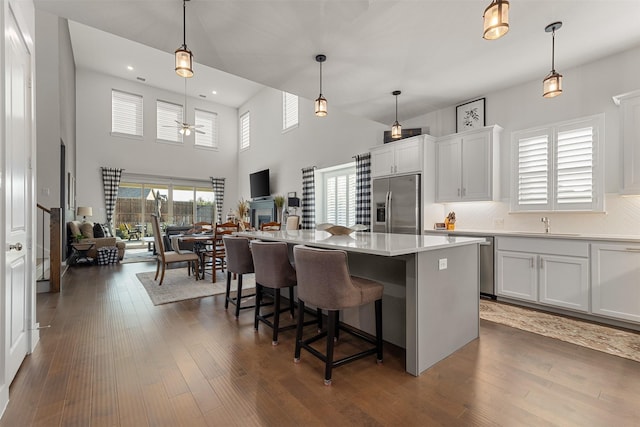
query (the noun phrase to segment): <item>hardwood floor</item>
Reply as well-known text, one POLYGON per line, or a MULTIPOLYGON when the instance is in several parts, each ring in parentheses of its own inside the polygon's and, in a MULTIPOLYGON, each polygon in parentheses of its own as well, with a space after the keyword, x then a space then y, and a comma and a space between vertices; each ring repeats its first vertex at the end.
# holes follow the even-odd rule
MULTIPOLYGON (((301 364, 293 364, 293 330, 280 333, 280 346, 271 346, 271 332, 261 324, 259 333, 253 332, 253 310, 244 310, 236 322, 232 310, 224 311, 224 295, 154 307, 134 274, 155 269, 153 264, 141 263, 104 267, 71 268, 63 278, 61 293, 38 295, 38 322, 52 327, 41 331, 41 340, 35 352, 25 360, 10 390, 10 400, 0 426, 208 426, 413 425, 482 426, 487 425, 640 426, 640 363, 492 323, 481 322, 481 337, 416 378, 404 373, 403 351, 386 344, 384 365, 378 366, 372 356, 335 369, 331 387, 323 386, 323 368, 320 361, 303 351, 301 364)), ((344 334, 337 348, 351 346, 348 335, 344 334)))

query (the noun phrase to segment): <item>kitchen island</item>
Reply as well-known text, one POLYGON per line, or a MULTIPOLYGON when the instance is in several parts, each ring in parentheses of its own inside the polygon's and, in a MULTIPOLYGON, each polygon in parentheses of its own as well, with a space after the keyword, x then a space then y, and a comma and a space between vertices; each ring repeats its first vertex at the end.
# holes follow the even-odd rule
MULTIPOLYGON (((320 248, 346 250, 351 274, 384 283, 383 308, 383 340, 405 348, 406 372, 416 376, 479 336, 479 301, 478 246, 484 240, 474 238, 359 232, 350 235, 332 236, 326 231, 305 230, 239 232, 238 235, 268 241, 281 241, 291 245, 301 244, 320 248)), ((373 310, 368 307, 359 307, 341 312, 341 321, 369 333, 374 334, 373 310)))

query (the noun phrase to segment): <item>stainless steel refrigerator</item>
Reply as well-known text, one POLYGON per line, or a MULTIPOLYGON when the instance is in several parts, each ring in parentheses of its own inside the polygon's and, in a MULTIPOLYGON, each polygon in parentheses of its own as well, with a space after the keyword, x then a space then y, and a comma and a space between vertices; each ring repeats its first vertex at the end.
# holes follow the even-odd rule
POLYGON ((381 232, 407 234, 422 234, 421 218, 421 184, 420 174, 374 179, 372 187, 372 203, 373 209, 372 216, 373 232, 381 232))

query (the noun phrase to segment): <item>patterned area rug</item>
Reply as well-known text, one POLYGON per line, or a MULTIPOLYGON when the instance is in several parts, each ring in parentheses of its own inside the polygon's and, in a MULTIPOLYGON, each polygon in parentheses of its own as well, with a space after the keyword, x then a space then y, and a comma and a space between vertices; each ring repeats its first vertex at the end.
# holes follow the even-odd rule
POLYGON ((640 334, 570 318, 492 301, 480 300, 480 318, 486 320, 553 338, 640 362, 640 334))
MULTIPOLYGON (((185 300, 210 296, 224 294, 226 290, 226 279, 217 276, 216 283, 211 283, 211 276, 206 276, 204 280, 200 280, 196 281, 193 275, 189 276, 187 274, 186 268, 166 269, 164 280, 162 285, 158 287, 158 281, 154 281, 155 271, 150 272, 136 273, 138 279, 144 287, 154 305, 160 305, 185 300)), ((255 287, 255 279, 253 274, 243 275, 243 295, 245 292, 252 294, 255 287)), ((234 292, 237 288, 237 280, 232 280, 231 285, 231 291, 234 292)))

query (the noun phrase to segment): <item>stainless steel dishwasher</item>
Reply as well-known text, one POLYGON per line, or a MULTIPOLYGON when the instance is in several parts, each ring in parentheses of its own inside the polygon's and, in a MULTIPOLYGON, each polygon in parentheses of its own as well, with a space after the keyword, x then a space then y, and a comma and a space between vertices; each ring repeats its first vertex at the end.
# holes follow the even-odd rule
POLYGON ((495 290, 494 265, 494 236, 465 235, 456 233, 451 236, 481 238, 485 239, 485 242, 480 244, 479 248, 480 284, 480 296, 493 299, 496 299, 495 290))

